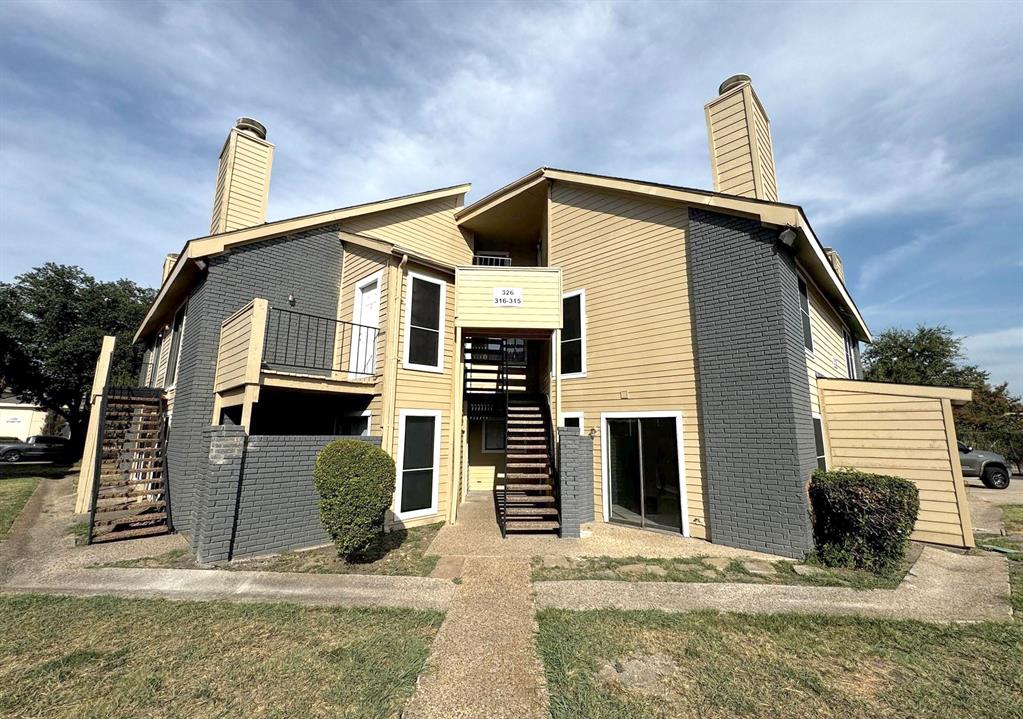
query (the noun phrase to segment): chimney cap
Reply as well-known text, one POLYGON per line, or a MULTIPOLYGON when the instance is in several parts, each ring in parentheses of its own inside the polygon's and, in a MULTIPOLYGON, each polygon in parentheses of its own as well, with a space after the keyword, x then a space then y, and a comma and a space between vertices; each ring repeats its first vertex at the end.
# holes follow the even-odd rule
POLYGON ((237 119, 235 127, 239 130, 244 132, 248 132, 256 136, 260 139, 265 140, 267 132, 266 127, 255 119, 248 117, 241 117, 237 119))
POLYGON ((719 96, 734 88, 744 83, 751 83, 751 77, 745 74, 736 74, 727 78, 719 87, 719 96))

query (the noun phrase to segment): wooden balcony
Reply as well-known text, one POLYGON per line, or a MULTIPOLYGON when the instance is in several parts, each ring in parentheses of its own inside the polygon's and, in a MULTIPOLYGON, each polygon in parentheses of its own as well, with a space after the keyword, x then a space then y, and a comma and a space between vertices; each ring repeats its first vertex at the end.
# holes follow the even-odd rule
POLYGON ((254 402, 260 386, 364 394, 372 394, 378 391, 382 333, 376 328, 269 306, 267 300, 257 298, 222 322, 218 351, 214 389, 223 406, 229 406, 247 395, 254 402))
POLYGON ((557 330, 562 328, 562 273, 560 268, 493 266, 468 266, 456 268, 455 291, 456 297, 455 310, 457 327, 497 330, 557 330))

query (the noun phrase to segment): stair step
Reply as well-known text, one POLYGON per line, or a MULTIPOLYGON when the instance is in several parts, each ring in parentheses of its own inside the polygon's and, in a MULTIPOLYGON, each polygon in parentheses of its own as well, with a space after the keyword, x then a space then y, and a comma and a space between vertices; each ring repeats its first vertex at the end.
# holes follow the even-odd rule
POLYGON ((93 538, 94 542, 109 541, 168 533, 169 530, 165 523, 154 526, 142 527, 127 530, 117 531, 110 531, 94 533, 93 538))
POLYGON ((555 503, 555 498, 550 495, 517 495, 515 496, 509 496, 506 501, 510 504, 532 504, 536 503, 543 504, 555 503))
POLYGON ((547 462, 522 462, 508 461, 505 466, 510 469, 513 467, 518 468, 547 468, 547 462))
POLYGON ((120 502, 115 504, 105 505, 98 505, 95 509, 97 516, 97 524, 99 521, 101 512, 103 515, 102 519, 107 519, 107 513, 119 513, 115 516, 109 518, 116 520, 122 514, 128 518, 134 515, 150 509, 163 509, 166 504, 164 500, 156 500, 148 502, 120 502))
POLYGON ((545 460, 547 459, 547 453, 533 453, 509 452, 508 454, 509 459, 513 458, 516 460, 538 459, 545 460))
POLYGON ((505 488, 509 491, 553 491, 553 485, 548 483, 506 483, 505 488))
POLYGON ((547 520, 534 521, 510 520, 505 523, 505 527, 507 531, 531 531, 556 530, 560 529, 560 522, 547 520))
POLYGON ((506 472, 506 479, 528 479, 549 480, 550 477, 549 473, 534 473, 512 472, 506 472))
POLYGON ((167 516, 165 512, 160 513, 144 514, 125 514, 122 516, 108 518, 106 517, 101 518, 97 517, 93 526, 115 525, 124 524, 131 524, 161 520, 165 521, 167 516))
POLYGON ((509 516, 524 516, 540 515, 549 516, 558 514, 558 509, 551 507, 528 507, 508 506, 504 512, 509 516))

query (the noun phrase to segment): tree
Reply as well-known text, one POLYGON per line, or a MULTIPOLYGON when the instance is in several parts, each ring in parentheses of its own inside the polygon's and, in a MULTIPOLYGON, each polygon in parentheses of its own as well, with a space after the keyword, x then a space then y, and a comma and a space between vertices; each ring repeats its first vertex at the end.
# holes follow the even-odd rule
POLYGON ((155 296, 155 290, 141 287, 126 279, 109 282, 98 282, 78 267, 48 263, 18 277, 11 283, 0 283, 0 381, 23 400, 36 403, 64 417, 70 427, 72 445, 81 448, 88 416, 88 397, 103 335, 116 335, 117 342, 111 368, 111 383, 133 383, 141 366, 143 349, 132 344, 132 337, 155 296))
POLYGON ((965 364, 961 341, 949 328, 942 326, 931 327, 919 326, 913 331, 892 328, 882 332, 864 352, 865 379, 872 381, 969 388, 973 391, 973 401, 953 409, 959 439, 969 444, 1000 453, 1023 469, 1023 402, 1020 397, 1009 394, 1007 383, 991 386, 987 372, 974 365, 965 364))

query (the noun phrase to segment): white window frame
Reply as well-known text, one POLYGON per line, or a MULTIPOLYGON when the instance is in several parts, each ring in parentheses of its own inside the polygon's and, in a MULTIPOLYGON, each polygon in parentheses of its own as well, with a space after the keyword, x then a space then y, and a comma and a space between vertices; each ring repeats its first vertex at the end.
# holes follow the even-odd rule
MULTIPOLYGON (((811 418, 819 421, 821 426, 821 432, 823 455, 825 467, 823 471, 829 471, 830 467, 830 463, 828 460, 829 455, 827 438, 824 426, 822 415, 818 412, 811 412, 811 418)), ((818 458, 816 454, 816 437, 815 439, 815 464, 818 458)), ((819 466, 815 466, 815 469, 820 469, 819 466)))
POLYGON ((846 368, 849 379, 857 379, 856 355, 852 338, 848 331, 843 330, 843 339, 845 352, 846 368))
POLYGON ((562 297, 563 303, 565 299, 576 296, 580 296, 580 321, 581 343, 580 347, 581 353, 581 371, 570 373, 561 373, 561 369, 560 364, 563 359, 563 352, 560 345, 564 341, 559 339, 558 356, 559 365, 558 369, 561 379, 569 379, 582 378, 587 376, 587 335, 586 312, 586 298, 585 289, 581 289, 563 293, 562 297))
POLYGON ((430 372, 439 374, 443 373, 445 341, 446 297, 447 282, 443 279, 435 276, 409 271, 406 279, 405 298, 403 356, 403 368, 413 370, 430 372), (437 366, 417 364, 409 360, 412 301, 412 287, 415 279, 440 285, 439 304, 439 317, 437 361, 437 366))
POLYGON ((689 517, 683 437, 683 413, 679 411, 669 411, 651 410, 649 411, 618 411, 601 413, 601 474, 603 505, 603 522, 610 522, 610 500, 608 459, 609 455, 608 442, 608 419, 672 418, 676 420, 677 454, 678 458, 682 532, 682 536, 691 537, 689 517))
MULTIPOLYGON (((183 345, 184 334, 187 322, 188 314, 186 305, 183 310, 182 322, 179 330, 180 336, 178 342, 178 346, 173 369, 174 381, 171 385, 165 388, 166 391, 174 390, 178 379, 183 345)), ((172 333, 173 331, 173 320, 172 322, 172 333)))
POLYGON ((343 414, 342 417, 347 419, 358 418, 366 418, 367 421, 365 433, 360 436, 367 437, 372 435, 372 411, 368 409, 360 412, 352 412, 343 414))
POLYGON ((584 427, 584 412, 562 412, 560 416, 559 427, 566 427, 565 420, 568 418, 577 418, 579 421, 579 434, 582 435, 584 427))
POLYGON ((504 454, 507 450, 503 447, 500 449, 488 449, 486 444, 487 432, 487 425, 500 423, 500 420, 483 420, 482 424, 481 445, 481 450, 483 454, 504 454))
POLYGON ((434 515, 438 513, 440 473, 440 444, 442 428, 442 414, 441 410, 419 409, 401 409, 399 413, 399 424, 397 462, 396 464, 397 472, 394 502, 394 514, 400 520, 404 521, 434 515), (431 506, 423 509, 402 513, 400 510, 403 487, 404 463, 404 453, 406 421, 408 417, 433 417, 435 422, 433 462, 433 474, 431 506))
MULTIPOLYGON (((362 290, 375 282, 377 286, 378 298, 378 310, 375 322, 371 325, 379 331, 380 327, 380 308, 383 297, 383 276, 385 271, 381 270, 356 282, 354 289, 352 323, 356 325, 368 325, 362 319, 362 290)), ((352 336, 349 342, 349 380, 365 379, 367 375, 356 372, 357 366, 356 346, 355 333, 356 329, 352 327, 352 336)), ((377 341, 375 336, 372 347, 373 357, 373 369, 375 374, 377 363, 377 341)))
POLYGON ((810 347, 806 347, 806 335, 803 331, 802 320, 803 316, 802 303, 802 293, 796 292, 799 294, 801 329, 801 333, 803 336, 805 354, 812 357, 817 346, 814 336, 813 329, 813 303, 809 290, 810 284, 806 279, 801 276, 797 275, 797 284, 801 284, 805 288, 807 304, 806 315, 808 324, 810 347))

